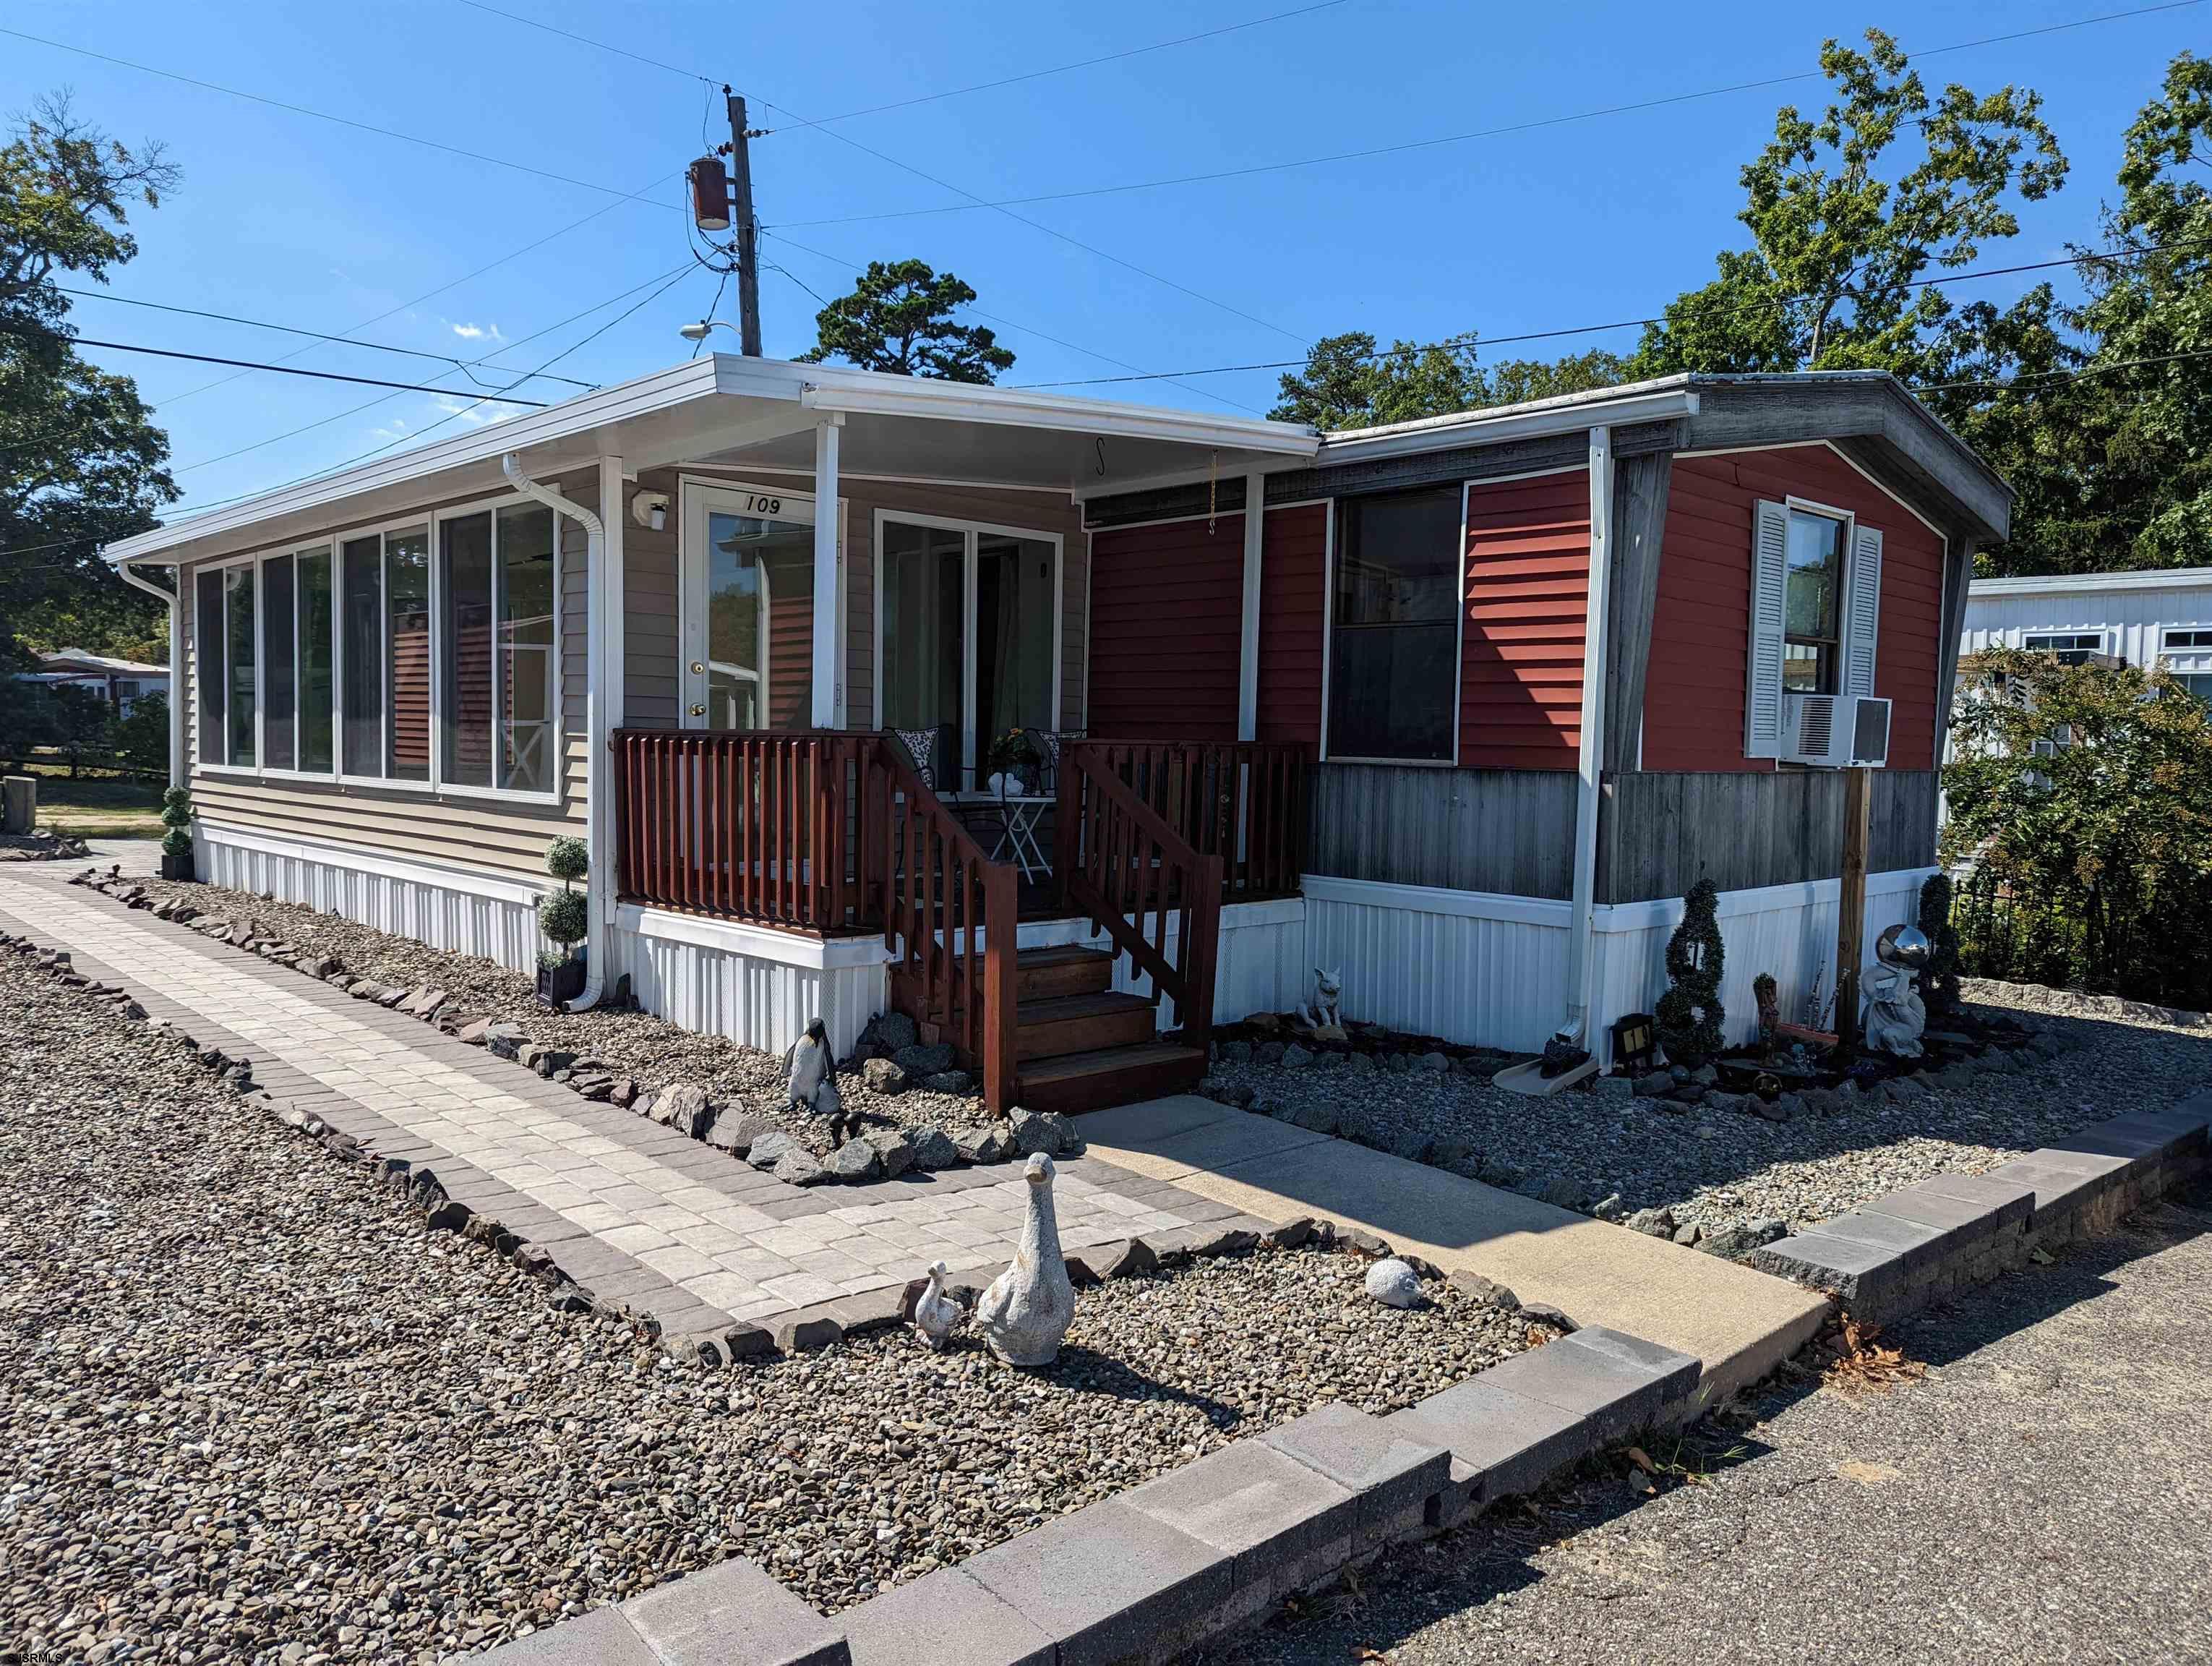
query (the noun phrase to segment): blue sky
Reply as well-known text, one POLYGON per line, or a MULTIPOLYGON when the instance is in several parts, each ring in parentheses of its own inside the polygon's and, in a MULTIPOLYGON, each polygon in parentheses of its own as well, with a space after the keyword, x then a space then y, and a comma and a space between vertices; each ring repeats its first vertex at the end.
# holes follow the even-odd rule
MULTIPOLYGON (((811 344, 816 299, 842 293, 867 258, 918 256, 969 281, 1018 362, 1009 384, 1299 358, 1313 337, 1357 328, 1422 341, 1474 328, 1489 337, 1643 316, 1709 274, 1713 251, 1739 239, 1737 168, 1769 135, 1778 104, 1819 99, 1818 78, 1576 121, 1559 117, 1814 70, 1822 35, 1887 27, 1911 51, 2130 9, 2128 0, 1881 3, 1867 11, 1747 4, 1504 7, 1354 0, 1087 68, 809 127, 830 117, 1271 16, 1302 0, 1202 0, 1079 8, 848 0, 840 7, 496 0, 500 9, 623 49, 628 58, 450 0, 343 7, 16 2, 0 26, 567 176, 556 180, 255 103, 21 39, 0 39, 0 107, 68 87, 82 114, 125 140, 165 139, 185 179, 160 212, 135 216, 143 251, 112 291, 491 362, 476 376, 497 386, 584 338, 688 263, 677 176, 723 125, 702 76, 727 79, 753 100, 755 185, 772 270, 761 279, 766 350, 787 355, 811 344), (992 200, 1088 190, 1534 123, 1550 124, 1396 155, 1018 207, 1061 238, 963 200, 909 167, 992 200), (510 343, 634 291, 527 344, 510 343)), ((186 510, 491 416, 456 396, 399 393, 91 350, 90 357, 133 374, 169 429, 186 510)), ((1927 58, 1928 80, 2034 86, 2075 167, 2065 192, 2025 211, 2023 234, 1981 264, 2045 259, 2093 236, 2126 125, 2176 51, 2212 46, 2212 5, 2201 4, 1927 58)), ((676 326, 706 310, 716 280, 696 271, 554 367, 586 382, 615 382, 684 357, 676 326)), ((307 344, 258 330, 86 300, 75 311, 84 335, 238 358, 276 359, 307 344)), ((1265 411, 1273 371, 1087 390, 1164 404, 1265 411)), ((290 362, 319 369, 474 389, 434 362, 319 344, 290 362)), ((1508 352, 1633 344, 1630 331, 1508 352)), ((2002 301, 2032 278, 1957 287, 2002 301)))

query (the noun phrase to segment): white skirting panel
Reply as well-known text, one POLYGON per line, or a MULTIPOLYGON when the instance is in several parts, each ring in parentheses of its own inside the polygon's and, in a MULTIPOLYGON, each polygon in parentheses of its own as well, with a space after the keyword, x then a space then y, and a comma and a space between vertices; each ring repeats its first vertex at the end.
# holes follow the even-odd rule
MULTIPOLYGON (((1833 879, 1723 893, 1717 911, 1725 947, 1721 999, 1726 1011, 1725 1034, 1731 1044, 1752 1040, 1759 1026, 1753 982, 1763 971, 1776 977, 1779 1012, 1785 1022, 1817 1023, 1819 1014, 1808 1015, 1805 1001, 1817 982, 1832 1018, 1840 883, 1833 879)), ((1599 1024, 1631 1012, 1650 1011, 1667 984, 1665 944, 1683 915, 1680 898, 1599 909, 1594 976, 1599 1024)), ((1867 885, 1863 973, 1873 968, 1875 940, 1889 924, 1917 921, 1919 887, 1936 869, 1926 868, 1869 875, 1867 885)))
POLYGON ((1522 1051, 1539 1050, 1562 1016, 1570 905, 1547 900, 1306 875, 1310 964, 1341 976, 1345 1018, 1458 1043, 1522 1051))
POLYGON ((780 1054, 799 1038, 811 1018, 822 1018, 834 1049, 841 1056, 850 1053, 866 1025, 886 1006, 885 955, 879 938, 821 941, 623 904, 610 933, 611 979, 629 974, 633 994, 642 1007, 687 1030, 725 1036, 745 1046, 780 1054))
MULTIPOLYGON (((1213 1022, 1231 1023, 1255 1012, 1288 1010, 1304 998, 1311 985, 1310 964, 1306 958, 1307 905, 1303 897, 1226 904, 1220 914, 1213 1022)), ((1091 934, 1088 920, 1024 922, 1018 929, 1018 942, 1024 948, 1076 945, 1111 952, 1112 939, 1091 934)), ((1152 980, 1139 974, 1127 955, 1115 961, 1114 988, 1150 996, 1152 980)), ((1171 1000, 1161 1003, 1160 1028, 1170 1029, 1178 1023, 1171 1000)), ((1167 935, 1167 953, 1173 958, 1179 937, 1172 928, 1167 935)))
POLYGON ((517 971, 532 972, 543 942, 534 913, 540 888, 514 879, 397 860, 388 854, 337 844, 306 844, 244 829, 201 822, 196 841, 196 871, 210 883, 314 908, 444 950, 488 958, 517 971))
MULTIPOLYGON (((1571 907, 1565 902, 1310 876, 1305 876, 1309 962, 1342 974, 1346 1017, 1461 1043, 1538 1051, 1566 1013, 1565 979, 1571 907)), ((1776 976, 1783 1017, 1802 1021, 1805 998, 1818 975, 1832 997, 1839 882, 1830 880, 1722 894, 1717 913, 1725 949, 1722 996, 1730 1043, 1750 1039, 1758 1027, 1752 982, 1762 970, 1776 976)), ((1594 912, 1592 1030, 1600 1057, 1609 1064, 1607 1025, 1626 1012, 1650 1010, 1665 988, 1664 945, 1682 915, 1680 899, 1598 907, 1594 912)), ((1935 869, 1917 869, 1869 876, 1864 943, 1869 968, 1875 939, 1887 925, 1917 918, 1918 887, 1935 869)))

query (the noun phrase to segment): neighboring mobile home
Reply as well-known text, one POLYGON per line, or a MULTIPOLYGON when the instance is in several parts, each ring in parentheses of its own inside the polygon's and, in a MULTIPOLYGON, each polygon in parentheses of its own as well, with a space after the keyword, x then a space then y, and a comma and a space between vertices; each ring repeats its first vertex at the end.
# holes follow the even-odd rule
POLYGON ((202 874, 527 968, 546 842, 574 832, 592 847, 590 1000, 617 985, 674 1020, 776 1049, 818 1015, 842 1049, 889 1004, 967 1054, 995 1102, 1079 1106, 1194 1080, 1209 1023, 1295 1005, 1319 965, 1342 972, 1345 1015, 1468 1043, 1530 1049, 1565 1026, 1603 1052, 1607 1023, 1655 1000, 1680 896, 1702 875, 1722 888, 1731 1031, 1752 1025, 1751 977, 1771 970, 1791 1013, 1834 956, 1844 758, 1875 761, 1869 925, 1906 918, 1934 858, 1936 784, 1972 550, 2005 536, 2009 489, 1890 377, 1686 377, 1354 434, 739 357, 713 357, 140 535, 109 550, 117 562, 178 569, 172 660, 194 673, 175 710, 176 771, 194 789, 202 874), (1057 769, 1009 783, 1000 737, 1024 730, 1057 769))
POLYGON ((2148 670, 2162 666, 2172 672, 2200 698, 2212 702, 2212 566, 2195 568, 1977 580, 1970 585, 1960 648, 1968 655, 1997 646, 2056 654, 2072 660, 2109 660, 2148 670))

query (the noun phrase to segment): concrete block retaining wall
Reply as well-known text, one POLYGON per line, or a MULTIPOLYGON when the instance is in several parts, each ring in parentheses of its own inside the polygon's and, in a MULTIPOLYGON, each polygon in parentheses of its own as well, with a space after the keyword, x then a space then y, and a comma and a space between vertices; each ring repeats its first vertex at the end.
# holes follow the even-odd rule
POLYGON ((1753 1266, 1829 1292, 1861 1321, 1884 1324, 1994 1279, 2044 1251, 2108 1231, 2128 1213, 2159 1198, 2207 1166, 2212 1090, 2204 1091, 2168 1110, 2118 1116, 1977 1176, 1938 1176, 1753 1252, 1753 1266))

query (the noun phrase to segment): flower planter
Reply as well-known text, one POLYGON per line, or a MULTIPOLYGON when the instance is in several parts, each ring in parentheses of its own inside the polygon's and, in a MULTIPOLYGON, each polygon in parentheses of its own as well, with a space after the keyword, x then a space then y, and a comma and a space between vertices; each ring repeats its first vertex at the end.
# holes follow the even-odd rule
POLYGON ((191 882, 195 879, 193 854, 188 851, 180 854, 172 854, 164 851, 160 859, 160 873, 162 879, 168 881, 191 882))
POLYGON ((539 1000, 546 1006, 556 1007, 580 996, 586 985, 586 965, 581 958, 573 957, 553 967, 539 966, 537 974, 537 991, 539 1000))

